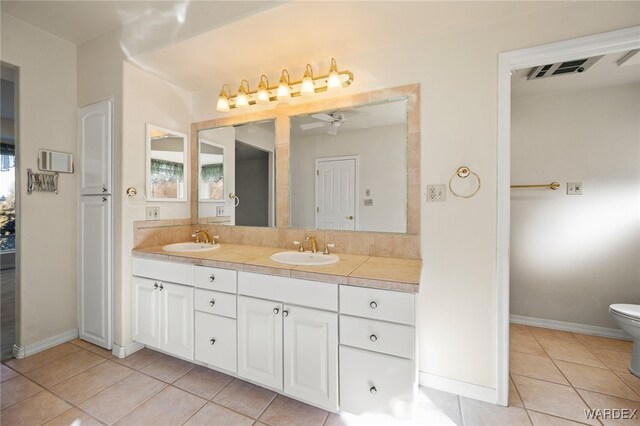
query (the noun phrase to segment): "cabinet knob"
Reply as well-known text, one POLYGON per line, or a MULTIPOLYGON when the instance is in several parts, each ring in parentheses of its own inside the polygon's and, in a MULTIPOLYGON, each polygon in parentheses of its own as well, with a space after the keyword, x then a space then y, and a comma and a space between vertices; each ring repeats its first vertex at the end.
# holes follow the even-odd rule
POLYGON ((371 334, 373 335, 370 335, 369 339, 371 340, 369 341, 376 342, 377 340, 377 336, 375 334, 371 334))
POLYGON ((103 187, 102 190, 103 193, 106 193, 108 191, 107 188, 103 187))
POLYGON ((273 313, 277 315, 279 312, 279 308, 274 308, 273 311, 273 313))
POLYGON ((209 303, 209 304, 212 308, 215 304, 215 300, 213 299, 211 299, 209 303))
POLYGON ((287 310, 283 310, 283 316, 286 317, 288 316, 289 312, 287 310))
POLYGON ((160 291, 164 290, 163 289, 163 284, 160 284, 159 287, 160 291))
POLYGON ((215 338, 211 338, 210 341, 211 345, 214 345, 216 341, 216 340, 215 338))
POLYGON ((215 280, 215 275, 213 274, 211 274, 210 278, 209 276, 209 281, 212 282, 215 280))
POLYGON ((377 388, 374 386, 372 386, 369 390, 371 394, 376 394, 377 392, 377 388))
POLYGON ((370 307, 373 309, 377 308, 377 303, 375 301, 371 301, 370 303, 370 307))
POLYGON ((158 284, 156 283, 154 283, 154 289, 157 289, 158 288, 158 284))

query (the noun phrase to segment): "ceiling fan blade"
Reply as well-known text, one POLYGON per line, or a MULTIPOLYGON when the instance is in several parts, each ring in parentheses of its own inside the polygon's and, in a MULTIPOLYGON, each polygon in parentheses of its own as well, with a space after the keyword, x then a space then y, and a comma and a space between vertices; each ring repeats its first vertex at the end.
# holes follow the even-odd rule
POLYGON ((330 115, 325 113, 317 113, 319 114, 314 114, 311 116, 319 120, 326 121, 333 121, 334 119, 335 118, 330 115))
POLYGON ((311 129, 325 126, 325 125, 329 123, 323 122, 317 122, 313 123, 309 123, 301 124, 300 127, 303 130, 309 130, 311 129))

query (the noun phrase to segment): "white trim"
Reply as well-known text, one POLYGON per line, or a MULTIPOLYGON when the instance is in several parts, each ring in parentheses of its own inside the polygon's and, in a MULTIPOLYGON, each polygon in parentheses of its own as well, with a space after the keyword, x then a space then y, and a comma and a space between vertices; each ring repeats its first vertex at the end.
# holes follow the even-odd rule
POLYGON ((114 343, 113 345, 112 354, 118 358, 124 358, 146 347, 144 344, 134 341, 125 346, 120 346, 114 343))
POLYGON ((22 348, 15 345, 12 350, 14 358, 21 359, 30 356, 42 351, 69 341, 78 338, 78 329, 76 328, 42 340, 22 348))
POLYGON ((632 340, 630 336, 622 330, 597 326, 573 323, 569 322, 516 315, 511 314, 510 317, 510 323, 519 324, 551 329, 585 334, 611 338, 631 341, 632 340))
POLYGON ((496 369, 497 403, 506 406, 508 402, 509 314, 509 251, 510 229, 510 145, 511 71, 542 64, 564 61, 640 48, 640 25, 619 30, 508 52, 500 53, 498 57, 498 108, 497 181, 497 234, 496 273, 497 287, 496 336, 497 348, 496 369))
POLYGON ((470 398, 490 403, 496 404, 497 393, 495 389, 452 379, 423 372, 419 372, 419 385, 424 386, 470 398))

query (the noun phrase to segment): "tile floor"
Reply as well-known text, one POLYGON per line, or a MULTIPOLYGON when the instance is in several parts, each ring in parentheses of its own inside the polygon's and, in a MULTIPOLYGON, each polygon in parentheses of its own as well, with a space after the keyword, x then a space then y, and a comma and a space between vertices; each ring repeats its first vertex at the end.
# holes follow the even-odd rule
POLYGON ((623 341, 516 325, 511 326, 510 406, 506 408, 422 387, 412 408, 412 419, 402 422, 383 416, 338 416, 220 373, 145 348, 124 359, 116 359, 108 351, 77 339, 21 360, 10 360, 0 365, 0 422, 4 425, 154 425, 269 425, 273 426, 300 425, 319 426, 389 424, 462 425, 573 425, 578 424, 639 426, 640 419, 598 422, 586 419, 584 408, 619 408, 640 409, 640 380, 626 371, 632 343, 623 341))

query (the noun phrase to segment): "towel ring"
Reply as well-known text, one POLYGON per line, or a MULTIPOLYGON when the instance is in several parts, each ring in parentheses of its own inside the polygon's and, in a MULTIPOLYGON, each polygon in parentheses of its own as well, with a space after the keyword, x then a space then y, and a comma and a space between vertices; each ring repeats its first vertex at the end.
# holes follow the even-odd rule
POLYGON ((452 193, 454 195, 461 198, 470 198, 477 194, 481 186, 481 181, 477 173, 473 172, 469 168, 465 166, 460 166, 457 170, 451 177, 449 181, 449 189, 452 193), (477 186, 475 190, 470 194, 465 195, 459 194, 453 189, 452 185, 453 181, 456 176, 460 178, 464 179, 470 176, 470 174, 474 176, 477 182, 477 186))

